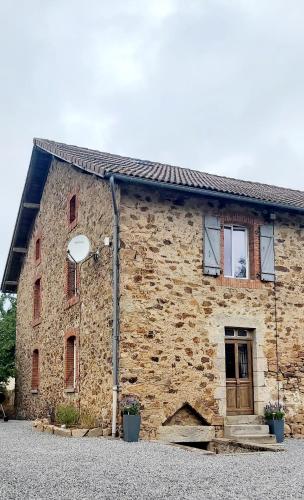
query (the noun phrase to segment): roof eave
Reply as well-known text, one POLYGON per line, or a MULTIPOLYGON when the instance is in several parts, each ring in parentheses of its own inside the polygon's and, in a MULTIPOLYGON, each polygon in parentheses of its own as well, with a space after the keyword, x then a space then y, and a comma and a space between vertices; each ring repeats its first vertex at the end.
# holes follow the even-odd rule
POLYGON ((22 221, 26 220, 29 229, 28 233, 30 234, 31 228, 36 217, 37 212, 39 208, 40 198, 40 193, 43 189, 44 185, 52 158, 48 153, 48 155, 44 154, 44 160, 47 161, 48 167, 42 169, 41 183, 37 189, 29 189, 32 180, 36 173, 38 161, 41 161, 41 156, 34 144, 32 151, 30 163, 25 182, 22 194, 12 238, 8 255, 1 283, 1 291, 5 293, 16 293, 19 279, 12 279, 10 275, 12 268, 12 264, 15 258, 18 266, 22 267, 22 263, 21 259, 26 255, 26 252, 16 254, 15 249, 22 247, 25 251, 27 248, 28 238, 24 237, 22 241, 22 245, 20 245, 20 229, 22 221))
POLYGON ((206 196, 207 197, 224 199, 226 200, 263 206, 268 209, 274 209, 282 211, 289 211, 300 213, 304 213, 304 208, 268 201, 236 194, 222 192, 204 188, 198 188, 186 186, 159 181, 144 179, 127 175, 112 173, 109 172, 104 175, 104 178, 108 179, 113 176, 116 180, 127 183, 132 183, 144 185, 152 187, 159 187, 165 189, 190 193, 194 195, 206 196))

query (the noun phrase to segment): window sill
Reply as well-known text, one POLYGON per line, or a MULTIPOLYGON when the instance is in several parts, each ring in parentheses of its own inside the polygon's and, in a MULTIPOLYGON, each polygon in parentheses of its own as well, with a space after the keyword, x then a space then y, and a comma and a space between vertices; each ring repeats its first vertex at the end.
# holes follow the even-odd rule
POLYGON ((219 286, 224 286, 236 288, 262 289, 263 283, 258 279, 235 278, 220 276, 216 281, 219 286))
POLYGON ((38 389, 32 389, 31 392, 31 394, 36 395, 38 394, 38 389))
POLYGON ((72 394, 76 393, 76 389, 74 388, 66 388, 65 387, 64 392, 68 394, 72 394))
POLYGON ((33 320, 32 323, 32 327, 34 327, 40 324, 42 320, 41 318, 37 318, 33 320))
POLYGON ((67 309, 71 307, 79 302, 79 295, 75 295, 77 296, 72 297, 69 299, 67 299, 66 307, 65 308, 67 309))

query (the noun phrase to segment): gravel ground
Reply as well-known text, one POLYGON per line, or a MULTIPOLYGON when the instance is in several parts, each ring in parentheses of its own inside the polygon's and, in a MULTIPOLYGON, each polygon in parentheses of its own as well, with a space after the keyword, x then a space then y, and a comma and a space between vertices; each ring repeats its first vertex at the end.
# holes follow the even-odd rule
POLYGON ((30 422, 11 421, 7 423, 0 422, 0 499, 7 499, 144 499, 278 499, 304 499, 304 441, 296 440, 287 440, 285 453, 256 453, 233 455, 205 455, 199 451, 190 451, 175 447, 150 442, 131 443, 101 438, 63 438, 32 430, 30 422))

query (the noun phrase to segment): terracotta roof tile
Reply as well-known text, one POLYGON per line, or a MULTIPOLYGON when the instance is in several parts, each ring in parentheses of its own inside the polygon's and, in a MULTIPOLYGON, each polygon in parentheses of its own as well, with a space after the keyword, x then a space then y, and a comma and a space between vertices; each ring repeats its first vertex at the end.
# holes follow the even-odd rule
POLYGON ((192 187, 254 199, 283 206, 304 209, 304 192, 260 183, 236 179, 160 163, 121 156, 42 139, 34 139, 35 146, 69 163, 102 176, 113 173, 121 174, 130 177, 134 177, 182 186, 192 187))

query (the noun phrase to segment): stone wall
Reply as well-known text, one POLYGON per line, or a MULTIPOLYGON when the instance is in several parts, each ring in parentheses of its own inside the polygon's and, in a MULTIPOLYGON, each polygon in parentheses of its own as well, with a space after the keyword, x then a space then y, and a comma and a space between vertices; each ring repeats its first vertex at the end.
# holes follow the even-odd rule
POLYGON ((111 425, 111 393, 112 381, 111 358, 112 298, 111 264, 112 266, 111 248, 102 246, 104 237, 112 234, 111 194, 107 183, 57 161, 53 161, 42 198, 40 211, 36 219, 29 245, 27 256, 21 273, 18 292, 17 337, 17 379, 16 392, 18 417, 33 418, 46 416, 48 406, 55 407, 60 403, 72 403, 79 407, 83 416, 87 414, 108 432, 111 425), (80 300, 72 305, 66 299, 66 251, 68 241, 76 234, 86 234, 92 242, 92 250, 100 249, 100 258, 97 263, 92 259, 82 265, 80 283, 80 300), (66 332, 74 328, 79 334, 80 373, 78 391, 73 394, 66 393, 64 389, 64 340, 66 332), (35 279, 40 276, 42 281, 42 309, 41 322, 33 327, 33 286, 35 279), (31 357, 34 349, 39 349, 40 381, 38 394, 31 394, 31 357), (76 191, 79 200, 77 225, 72 229, 68 223, 67 206, 70 195, 76 191), (36 265, 34 257, 34 244, 37 233, 41 236, 42 248, 41 264, 36 265))
MULTIPOLYGON (((287 407, 287 431, 295 435, 304 435, 304 355, 302 326, 304 281, 303 261, 304 219, 298 215, 278 213, 275 225, 275 238, 277 285, 263 283, 252 275, 249 280, 241 281, 203 275, 203 226, 204 214, 220 216, 222 220, 254 221, 254 256, 258 255, 258 225, 265 221, 265 212, 246 206, 207 200, 202 197, 186 196, 170 191, 123 187, 120 201, 121 217, 120 282, 121 288, 120 397, 130 394, 138 396, 142 406, 142 438, 156 438, 160 426, 173 424, 184 425, 212 425, 219 436, 226 413, 226 397, 224 328, 229 326, 253 329, 253 365, 255 413, 262 414, 265 403, 278 396, 276 344, 279 360, 279 392, 287 407)), ((104 236, 112 236, 112 206, 109 185, 105 182, 54 160, 46 185, 30 242, 27 257, 21 273, 18 291, 17 342, 17 378, 16 395, 18 416, 26 419, 46 416, 47 407, 70 401, 79 406, 82 413, 92 415, 97 425, 103 426, 106 434, 110 431, 112 404, 111 330, 112 326, 112 250, 102 244, 104 236), (102 255, 97 263, 92 260, 84 264, 81 273, 81 301, 67 302, 65 267, 67 241, 74 235, 84 233, 90 238, 94 250, 99 249, 102 255), (74 395, 64 391, 64 337, 71 328, 79 331, 80 357, 80 388, 74 395), (33 283, 40 275, 42 280, 42 319, 38 325, 33 327, 33 283), (38 394, 31 394, 31 358, 34 348, 40 351, 40 384, 38 394), (79 194, 78 223, 72 230, 67 221, 67 202, 73 191, 79 194), (42 257, 39 266, 34 261, 34 244, 37 233, 42 237, 42 257)), ((259 264, 255 256, 252 264, 257 272, 259 264)))
POLYGON ((159 428, 186 403, 202 416, 207 423, 220 426, 226 413, 226 399, 224 345, 224 327, 228 326, 252 328, 254 333, 253 364, 255 413, 262 414, 265 403, 277 397, 276 352, 276 335, 278 335, 280 394, 287 406, 288 421, 296 433, 304 433, 304 371, 303 332, 302 327, 304 279, 303 263, 304 219, 298 215, 278 214, 275 226, 276 271, 277 275, 277 323, 275 319, 275 293, 273 283, 263 283, 256 278, 237 283, 233 280, 204 276, 202 268, 203 250, 203 214, 218 215, 225 221, 235 217, 252 220, 259 224, 265 222, 265 214, 260 210, 240 205, 207 200, 201 197, 185 197, 178 193, 129 187, 122 189, 121 202, 121 379, 122 395, 133 394, 139 397, 143 407, 142 422, 143 436, 154 438, 159 428))

